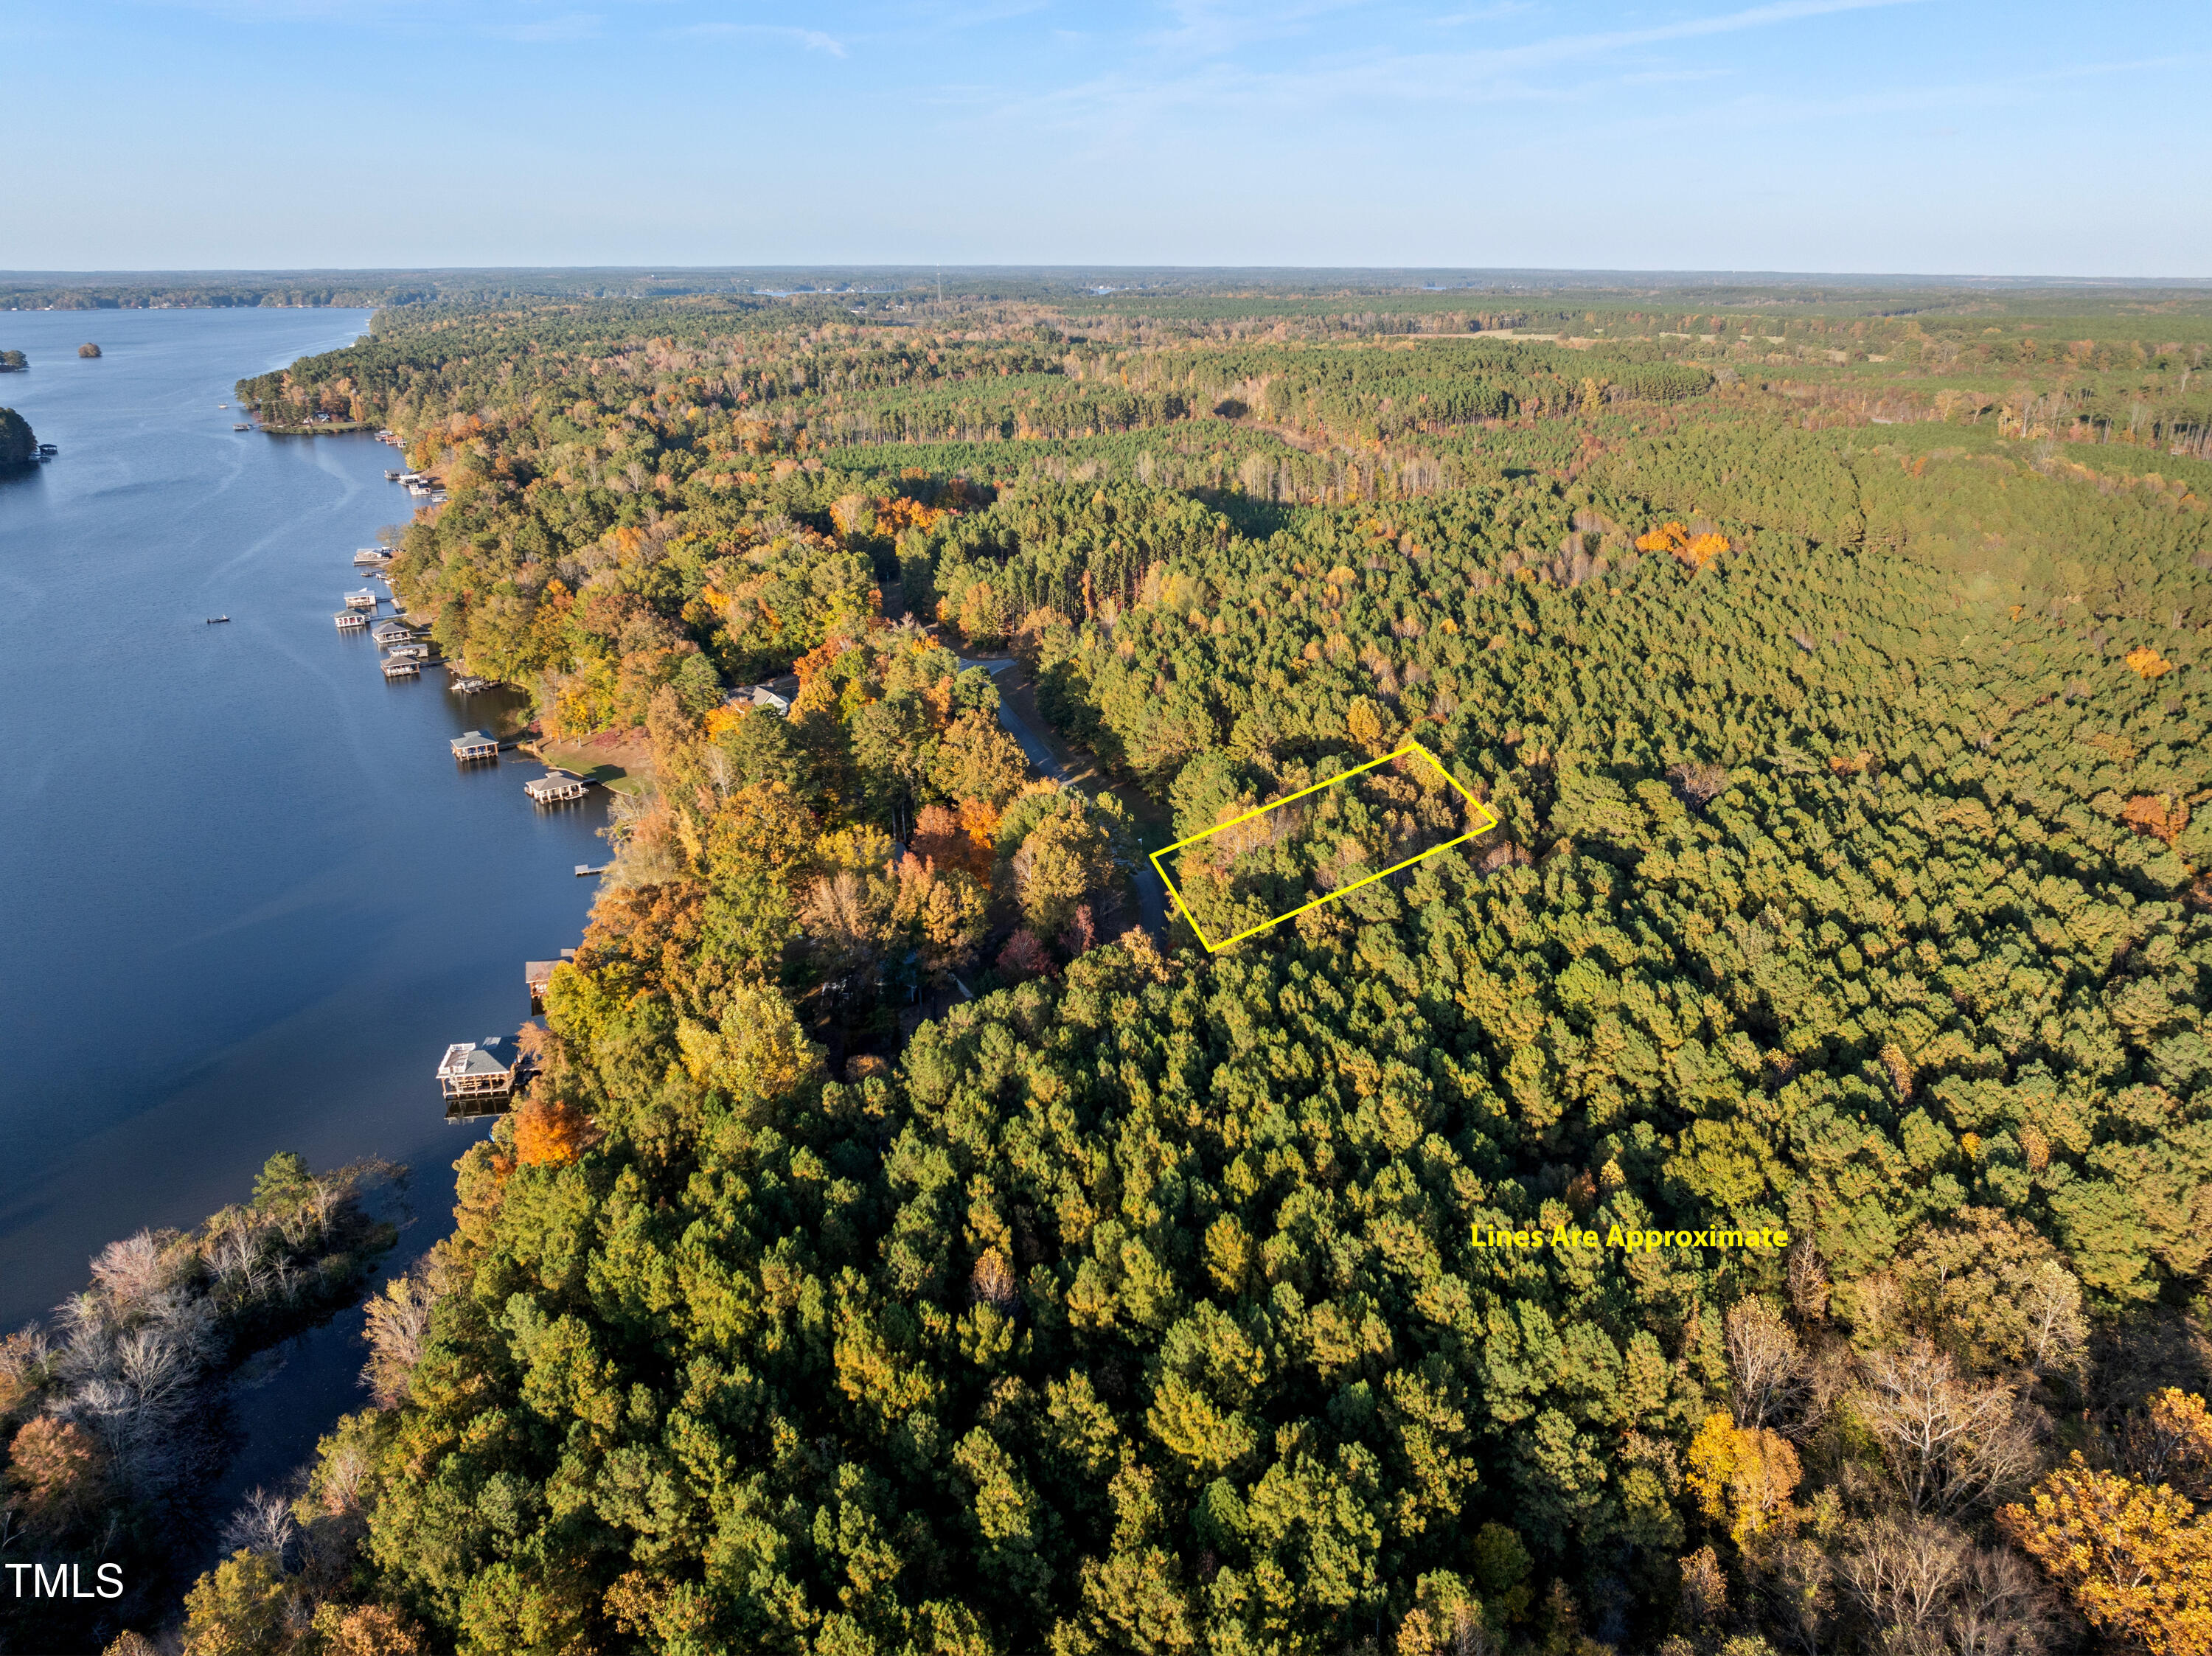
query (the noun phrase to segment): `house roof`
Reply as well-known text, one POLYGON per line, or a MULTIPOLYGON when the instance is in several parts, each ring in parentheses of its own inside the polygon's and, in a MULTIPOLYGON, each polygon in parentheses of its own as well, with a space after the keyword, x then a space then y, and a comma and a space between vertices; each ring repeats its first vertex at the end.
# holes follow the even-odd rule
POLYGON ((725 698, 725 706, 738 707, 767 707, 781 714, 788 714, 791 703, 787 698, 772 690, 765 684, 738 688, 725 698))
POLYGON ((513 1045, 505 1039, 496 1038, 481 1042, 450 1044, 438 1066, 437 1074, 440 1078, 457 1078, 471 1075, 485 1076, 504 1073, 512 1067, 512 1055, 500 1051, 513 1045))

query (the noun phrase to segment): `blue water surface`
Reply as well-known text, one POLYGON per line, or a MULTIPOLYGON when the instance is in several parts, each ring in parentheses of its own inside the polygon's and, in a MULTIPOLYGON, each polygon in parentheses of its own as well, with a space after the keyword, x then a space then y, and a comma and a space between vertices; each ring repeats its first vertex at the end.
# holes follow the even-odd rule
MULTIPOLYGON (((414 1255, 448 1226, 453 1160, 482 1130, 447 1126, 431 1074, 446 1043, 512 1032, 527 1012, 522 963, 575 943, 593 892, 572 867, 603 860, 603 800, 549 813, 524 798, 527 761, 459 768, 447 743, 489 711, 446 690, 443 671, 387 684, 371 640, 333 628, 343 594, 362 585, 349 557, 413 503, 382 475, 399 456, 367 436, 289 438, 235 433, 234 380, 354 340, 369 325, 362 311, 258 309, 0 313, 0 348, 26 351, 29 372, 0 375, 0 396, 61 452, 52 464, 0 479, 0 1331, 40 1314, 85 1283, 88 1256, 143 1225, 186 1227, 247 1193, 270 1152, 296 1149, 318 1168, 372 1155, 411 1165, 417 1219, 394 1261, 414 1255)), ((312 1449, 314 1433, 359 1400, 359 1313, 303 1342, 248 1404, 244 1476, 272 1472, 312 1449)))

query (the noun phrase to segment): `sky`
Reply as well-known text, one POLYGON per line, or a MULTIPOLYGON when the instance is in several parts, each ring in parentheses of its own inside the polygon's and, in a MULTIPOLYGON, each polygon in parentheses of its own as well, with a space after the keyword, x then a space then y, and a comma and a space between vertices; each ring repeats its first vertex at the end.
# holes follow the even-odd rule
POLYGON ((1710 0, 1629 6, 1534 0, 920 0, 909 4, 671 0, 15 0, 4 9, 10 161, 0 177, 0 268, 15 270, 931 264, 1498 267, 2212 277, 2212 8, 2200 0, 2060 4, 2035 0, 1710 0))

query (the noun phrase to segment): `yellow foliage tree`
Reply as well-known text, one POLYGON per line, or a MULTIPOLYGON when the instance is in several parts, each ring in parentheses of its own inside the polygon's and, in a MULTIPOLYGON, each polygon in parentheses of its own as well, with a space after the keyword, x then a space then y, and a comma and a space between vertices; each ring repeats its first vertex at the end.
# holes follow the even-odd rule
POLYGON ((1690 1445, 1685 1476, 1709 1520, 1726 1525, 1740 1547, 1770 1532, 1787 1531, 1798 1516, 1790 1501, 1802 1474, 1796 1450, 1777 1433, 1762 1428, 1738 1428, 1725 1411, 1710 1415, 1690 1445))
POLYGON ((2197 1515, 2193 1504, 2163 1484, 2153 1487, 2119 1474, 2092 1470, 2076 1452, 2069 1465, 2048 1474, 2030 1493, 2030 1504, 2011 1504, 1999 1513, 1999 1523, 2022 1549, 2036 1559, 2093 1626, 2137 1643, 2154 1656, 2212 1656, 2212 1525, 2197 1515))
POLYGON ((1348 732, 1357 744, 1370 754, 1378 754, 1383 750, 1389 733, 1382 715, 1371 701, 1364 697, 1353 697, 1347 710, 1346 721, 1348 732))
POLYGON ((723 1090, 742 1107, 750 1108, 787 1096, 823 1074, 823 1050, 806 1039, 787 1000, 775 987, 739 987, 715 1030, 686 1019, 678 1024, 678 1040, 687 1069, 701 1083, 723 1090))
POLYGON ((314 1634, 322 1640, 325 1656, 421 1656, 430 1648, 418 1626, 392 1610, 380 1604, 350 1606, 325 1603, 316 1609, 312 1624, 314 1634))
POLYGON ((1730 548, 1728 537, 1712 531, 1692 534, 1680 522, 1670 521, 1638 538, 1635 543, 1640 551, 1670 554, 1693 569, 1701 569, 1730 548))
POLYGON ((2124 658, 2126 664, 2139 676, 2147 679, 2158 677, 2172 670, 2173 664, 2163 658, 2153 646, 2144 644, 2130 651, 2124 658))
POLYGON ((2212 1414, 2203 1398, 2167 1386, 2154 1397, 2142 1416, 2130 1427, 2124 1444, 2130 1470, 2142 1479, 2172 1486, 2193 1501, 2212 1500, 2212 1414))
POLYGON ((289 1596, 284 1575, 271 1555, 241 1550, 202 1577, 187 1595, 183 1648, 186 1656, 257 1656, 284 1647, 283 1634, 289 1596))

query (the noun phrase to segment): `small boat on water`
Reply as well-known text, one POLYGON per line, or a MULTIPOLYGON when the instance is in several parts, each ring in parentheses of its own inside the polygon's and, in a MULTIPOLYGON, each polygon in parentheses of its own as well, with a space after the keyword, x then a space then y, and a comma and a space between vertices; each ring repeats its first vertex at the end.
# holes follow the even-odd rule
POLYGON ((228 623, 231 619, 227 614, 216 616, 206 618, 205 624, 228 623))

